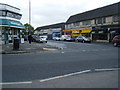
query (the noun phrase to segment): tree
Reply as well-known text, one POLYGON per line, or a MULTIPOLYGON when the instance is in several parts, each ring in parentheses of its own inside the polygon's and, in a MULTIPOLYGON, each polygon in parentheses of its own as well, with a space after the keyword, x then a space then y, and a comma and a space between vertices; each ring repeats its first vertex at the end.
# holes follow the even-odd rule
POLYGON ((33 26, 29 25, 31 24, 26 23, 25 25, 24 23, 25 28, 24 32, 23 30, 24 34, 32 34, 30 35, 34 34, 34 30, 35 31, 33 26))

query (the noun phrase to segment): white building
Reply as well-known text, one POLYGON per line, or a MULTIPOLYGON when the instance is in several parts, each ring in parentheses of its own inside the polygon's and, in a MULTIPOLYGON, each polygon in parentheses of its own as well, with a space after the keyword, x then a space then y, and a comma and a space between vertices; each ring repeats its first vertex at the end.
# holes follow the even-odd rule
POLYGON ((20 21, 20 20, 22 16, 22 14, 20 14, 20 9, 9 5, 8 4, 4 4, 0 3, 0 36, 2 40, 5 44, 10 43, 14 42, 13 41, 13 38, 16 37, 20 37, 20 30, 24 28, 24 26, 20 21))

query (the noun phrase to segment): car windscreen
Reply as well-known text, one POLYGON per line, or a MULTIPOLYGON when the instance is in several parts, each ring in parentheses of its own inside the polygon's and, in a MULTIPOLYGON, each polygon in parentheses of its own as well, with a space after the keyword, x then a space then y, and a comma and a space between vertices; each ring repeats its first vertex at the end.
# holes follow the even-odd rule
POLYGON ((120 39, 120 36, 115 36, 114 39, 120 39))

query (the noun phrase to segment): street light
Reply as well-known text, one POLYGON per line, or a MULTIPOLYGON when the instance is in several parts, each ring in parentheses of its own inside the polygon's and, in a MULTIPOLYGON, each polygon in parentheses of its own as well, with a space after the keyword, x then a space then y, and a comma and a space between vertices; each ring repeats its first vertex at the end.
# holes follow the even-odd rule
POLYGON ((110 37, 110 28, 108 28, 108 41, 111 42, 110 37))
POLYGON ((29 0, 29 25, 31 25, 31 1, 29 0))

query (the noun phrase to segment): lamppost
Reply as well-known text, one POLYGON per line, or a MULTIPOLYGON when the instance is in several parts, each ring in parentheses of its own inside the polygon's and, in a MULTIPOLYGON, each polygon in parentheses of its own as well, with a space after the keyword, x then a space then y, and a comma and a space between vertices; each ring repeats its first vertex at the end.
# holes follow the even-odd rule
POLYGON ((31 25, 31 1, 29 0, 29 25, 31 25))
POLYGON ((108 41, 111 42, 110 37, 110 28, 108 28, 108 41))
POLYGON ((25 38, 26 36, 26 41, 28 41, 28 25, 26 28, 25 34, 26 32, 25 38))

